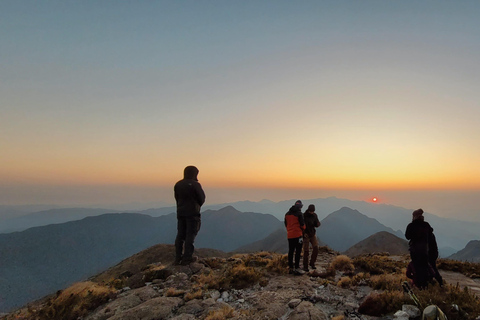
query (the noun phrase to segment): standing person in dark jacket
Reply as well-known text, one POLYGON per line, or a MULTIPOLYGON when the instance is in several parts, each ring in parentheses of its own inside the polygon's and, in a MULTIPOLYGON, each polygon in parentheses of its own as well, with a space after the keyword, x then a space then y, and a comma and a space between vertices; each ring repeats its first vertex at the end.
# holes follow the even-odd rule
POLYGON ((316 235, 316 230, 321 224, 315 211, 315 206, 312 204, 310 204, 304 215, 305 228, 303 236, 303 270, 308 272, 308 266, 310 265, 311 269, 316 269, 315 264, 318 253, 318 248, 319 244, 316 235), (310 243, 312 246, 312 253, 311 258, 309 263, 309 251, 310 243))
POLYGON ((435 279, 436 279, 440 286, 443 286, 443 279, 439 272, 437 268, 436 263, 437 260, 439 255, 438 248, 435 236, 432 231, 430 235, 429 239, 428 258, 431 269, 433 271, 433 275, 435 279))
POLYGON ((305 274, 299 267, 302 245, 303 231, 305 228, 305 226, 301 209, 303 206, 302 201, 298 200, 294 204, 285 215, 284 223, 286 227, 287 231, 287 235, 289 247, 288 256, 289 273, 298 275, 305 274), (295 253, 295 263, 294 265, 293 258, 295 253))
POLYGON ((177 206, 177 234, 175 242, 176 255, 174 264, 178 264, 187 265, 195 260, 193 257, 194 247, 194 241, 201 225, 201 220, 200 207, 204 204, 206 196, 197 178, 199 171, 195 166, 187 166, 184 170, 184 178, 176 183, 174 187, 174 194, 177 206))
POLYGON ((428 224, 430 223, 424 221, 423 210, 421 209, 416 209, 412 214, 412 222, 407 227, 405 234, 406 239, 410 240, 409 243, 409 249, 415 272, 416 281, 420 289, 426 288, 429 280, 429 261, 428 257, 429 251, 429 240, 434 229, 428 224))

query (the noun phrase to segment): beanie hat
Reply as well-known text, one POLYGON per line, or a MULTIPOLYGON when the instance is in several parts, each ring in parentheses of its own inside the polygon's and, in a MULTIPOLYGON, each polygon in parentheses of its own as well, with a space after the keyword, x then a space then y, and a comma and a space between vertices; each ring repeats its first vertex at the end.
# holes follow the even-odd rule
POLYGON ((315 211, 315 206, 312 204, 309 205, 307 210, 313 212, 315 211))
POLYGON ((412 217, 413 215, 413 220, 415 220, 419 218, 423 215, 424 211, 420 208, 421 209, 418 209, 414 211, 413 210, 412 217))
POLYGON ((301 208, 303 207, 302 201, 300 200, 298 200, 295 202, 295 206, 301 208))

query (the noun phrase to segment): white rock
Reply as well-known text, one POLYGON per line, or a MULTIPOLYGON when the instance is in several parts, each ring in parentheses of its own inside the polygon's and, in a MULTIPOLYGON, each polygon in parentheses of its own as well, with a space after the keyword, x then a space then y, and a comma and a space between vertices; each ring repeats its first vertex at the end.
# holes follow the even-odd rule
POLYGON ((210 292, 210 297, 214 299, 215 300, 219 299, 221 296, 220 292, 217 290, 213 290, 215 291, 210 292))
POLYGON ((409 316, 407 312, 399 310, 400 311, 397 311, 394 315, 394 319, 399 320, 409 320, 409 316))
POLYGON ((406 312, 408 314, 409 318, 414 318, 419 317, 421 316, 421 312, 419 308, 413 305, 403 305, 402 307, 402 311, 406 312))
POLYGON ((229 300, 230 295, 229 294, 227 291, 224 291, 221 295, 221 299, 223 299, 223 301, 228 302, 229 300))

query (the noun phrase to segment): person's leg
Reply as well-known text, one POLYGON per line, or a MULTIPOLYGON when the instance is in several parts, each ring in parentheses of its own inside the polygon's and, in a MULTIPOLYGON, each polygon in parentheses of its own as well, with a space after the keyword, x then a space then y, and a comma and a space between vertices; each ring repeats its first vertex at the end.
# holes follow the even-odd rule
POLYGON ((427 257, 421 254, 411 254, 411 258, 414 266, 415 274, 415 284, 419 289, 423 289, 427 287, 428 281, 428 261, 427 257))
POLYGON ((174 264, 179 264, 183 257, 183 246, 185 241, 186 235, 186 219, 184 218, 177 218, 177 235, 175 241, 175 254, 176 252, 175 260, 174 264))
POLYGON ((430 261, 430 264, 432 268, 434 273, 434 277, 441 287, 442 285, 443 287, 443 279, 438 270, 436 264, 436 259, 430 261))
POLYGON ((305 236, 303 240, 303 267, 307 272, 308 268, 309 252, 310 242, 308 236, 305 236))
POLYGON ((295 269, 299 269, 299 267, 303 242, 300 241, 301 237, 297 238, 296 237, 295 248, 295 269))
POLYGON ((288 255, 288 265, 290 270, 293 270, 294 266, 293 261, 294 250, 295 250, 296 239, 288 239, 289 248, 288 255))
POLYGON ((316 269, 315 265, 318 254, 319 248, 318 241, 316 235, 315 235, 309 239, 312 245, 312 254, 310 262, 310 267, 311 265, 312 269, 316 269))
POLYGON ((192 260, 194 249, 194 241, 200 229, 201 223, 200 217, 193 217, 195 218, 190 218, 186 219, 186 227, 185 248, 184 255, 182 260, 184 260, 186 264, 187 263, 191 262, 192 260))

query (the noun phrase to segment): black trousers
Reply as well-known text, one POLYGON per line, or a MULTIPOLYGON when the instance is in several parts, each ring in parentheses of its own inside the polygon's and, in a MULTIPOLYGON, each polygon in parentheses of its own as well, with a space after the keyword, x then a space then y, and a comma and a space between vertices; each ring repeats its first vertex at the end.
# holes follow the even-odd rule
POLYGON ((288 264, 290 269, 293 269, 295 266, 295 269, 299 268, 299 266, 301 254, 303 244, 302 237, 300 237, 296 238, 288 239, 289 246, 288 257, 288 264), (295 264, 294 266, 293 259, 295 253, 295 264))
POLYGON ((194 250, 194 241, 200 228, 201 224, 200 216, 195 217, 177 217, 177 234, 175 242, 176 256, 176 260, 187 260, 192 258, 194 250))
POLYGON ((429 268, 428 257, 426 254, 418 253, 412 253, 411 251, 410 255, 414 266, 415 272, 415 281, 416 286, 422 289, 426 288, 428 284, 429 278, 429 268))

